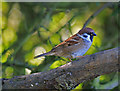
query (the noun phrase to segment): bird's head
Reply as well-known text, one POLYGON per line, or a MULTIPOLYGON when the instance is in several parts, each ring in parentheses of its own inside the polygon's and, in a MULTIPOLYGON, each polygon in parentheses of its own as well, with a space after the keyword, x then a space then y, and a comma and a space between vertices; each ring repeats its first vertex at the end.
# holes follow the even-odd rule
POLYGON ((81 38, 91 42, 93 41, 93 37, 96 36, 97 36, 94 31, 93 29, 89 28, 83 28, 85 29, 81 29, 78 33, 81 37, 81 38))

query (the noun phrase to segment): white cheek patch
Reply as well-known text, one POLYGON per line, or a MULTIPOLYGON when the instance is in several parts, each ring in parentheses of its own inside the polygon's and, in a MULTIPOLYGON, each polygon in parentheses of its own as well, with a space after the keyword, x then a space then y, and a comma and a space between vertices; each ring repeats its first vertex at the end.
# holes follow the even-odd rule
POLYGON ((81 36, 84 38, 82 39, 84 39, 91 42, 90 37, 90 35, 86 33, 85 33, 81 36), (87 38, 83 37, 84 35, 88 36, 86 37, 87 38))
POLYGON ((86 33, 85 33, 81 35, 79 34, 76 35, 80 37, 81 37, 81 38, 90 42, 91 42, 90 37, 90 35, 86 33), (85 35, 88 37, 83 37, 85 35))

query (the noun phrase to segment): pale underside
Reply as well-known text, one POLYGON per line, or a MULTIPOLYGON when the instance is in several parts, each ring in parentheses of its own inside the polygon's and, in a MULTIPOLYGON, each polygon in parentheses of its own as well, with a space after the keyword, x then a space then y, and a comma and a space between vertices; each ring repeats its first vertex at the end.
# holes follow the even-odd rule
POLYGON ((95 31, 90 28, 85 28, 81 30, 76 34, 72 36, 66 40, 59 44, 50 51, 46 53, 39 55, 33 58, 37 58, 43 56, 47 56, 48 54, 48 56, 52 55, 64 57, 69 58, 75 58, 79 56, 83 56, 87 51, 90 47, 92 43, 93 39, 94 38, 92 37, 97 35, 93 32, 95 31))
POLYGON ((87 51, 90 47, 92 43, 89 39, 88 41, 88 37, 87 39, 78 38, 81 37, 77 35, 77 37, 75 36, 71 39, 69 39, 65 41, 61 44, 57 46, 54 48, 52 48, 54 49, 50 51, 53 52, 54 55, 59 56, 65 57, 68 58, 76 58, 78 56, 83 56, 87 51))

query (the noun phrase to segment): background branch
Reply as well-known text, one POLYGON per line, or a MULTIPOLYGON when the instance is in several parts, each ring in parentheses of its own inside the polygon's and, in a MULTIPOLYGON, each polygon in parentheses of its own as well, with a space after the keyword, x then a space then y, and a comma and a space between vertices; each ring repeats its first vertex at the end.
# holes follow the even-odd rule
POLYGON ((82 29, 86 27, 91 21, 94 17, 98 15, 101 11, 112 4, 113 3, 109 2, 105 4, 99 9, 90 16, 84 24, 82 29))
POLYGON ((80 59, 69 63, 55 69, 51 70, 47 72, 36 73, 29 75, 15 77, 7 80, 5 79, 2 81, 3 85, 3 89, 24 89, 26 88, 31 89, 29 88, 38 89, 71 89, 75 88, 78 84, 82 83, 82 82, 90 80, 98 76, 109 73, 113 72, 117 72, 120 64, 120 62, 118 62, 118 58, 120 57, 119 51, 120 53, 120 48, 114 48, 109 50, 108 50, 93 54, 80 59))

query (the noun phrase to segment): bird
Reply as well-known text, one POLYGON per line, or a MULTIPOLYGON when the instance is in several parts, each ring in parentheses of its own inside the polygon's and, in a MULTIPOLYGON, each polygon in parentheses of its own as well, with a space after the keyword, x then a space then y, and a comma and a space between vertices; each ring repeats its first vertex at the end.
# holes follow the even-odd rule
POLYGON ((41 54, 34 57, 35 58, 37 58, 43 56, 53 56, 51 55, 58 56, 68 58, 71 62, 71 58, 72 59, 79 57, 82 57, 87 51, 90 47, 93 41, 94 36, 97 36, 93 29, 88 27, 81 29, 80 31, 67 39, 56 46, 52 48, 52 50, 46 53, 41 54))

